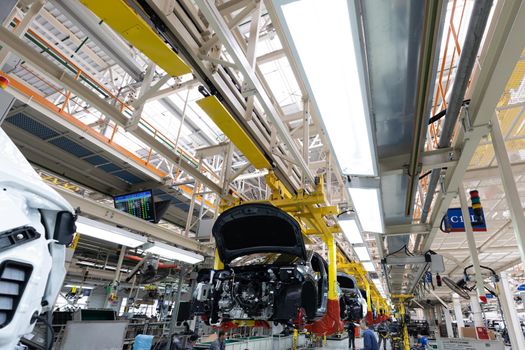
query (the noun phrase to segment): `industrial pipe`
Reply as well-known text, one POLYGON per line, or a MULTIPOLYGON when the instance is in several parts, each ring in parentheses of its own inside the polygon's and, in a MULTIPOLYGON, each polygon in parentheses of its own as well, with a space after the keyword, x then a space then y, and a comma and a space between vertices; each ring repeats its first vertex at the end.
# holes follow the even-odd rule
MULTIPOLYGON (((447 106, 447 110, 445 120, 438 144, 438 148, 446 148, 450 146, 452 133, 457 122, 471 74, 474 66, 493 2, 492 0, 476 0, 468 26, 466 38, 462 48, 455 79, 447 106)), ((441 169, 432 169, 421 216, 421 223, 426 223, 428 215, 440 177, 441 169)), ((415 247, 417 248, 421 239, 418 235, 415 247)))

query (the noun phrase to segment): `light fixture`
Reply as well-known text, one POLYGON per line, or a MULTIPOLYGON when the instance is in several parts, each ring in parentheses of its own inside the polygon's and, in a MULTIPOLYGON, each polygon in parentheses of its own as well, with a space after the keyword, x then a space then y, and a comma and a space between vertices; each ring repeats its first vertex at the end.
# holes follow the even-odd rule
POLYGON ((354 250, 358 257, 360 261, 370 261, 371 259, 367 248, 363 246, 359 246, 357 247, 353 247, 354 250))
POLYGON ((63 286, 66 288, 71 288, 84 289, 88 289, 90 290, 96 288, 92 286, 83 286, 77 285, 67 284, 63 286))
POLYGON ((355 218, 345 219, 338 218, 338 223, 344 234, 349 243, 354 244, 359 244, 363 243, 363 239, 356 220, 355 218))
POLYGON ((365 84, 364 65, 358 33, 358 22, 354 2, 349 0, 333 0, 329 2, 314 0, 291 1, 287 0, 275 0, 277 13, 292 50, 294 57, 298 57, 298 62, 309 93, 321 118, 337 160, 343 174, 354 175, 377 176, 377 165, 365 84), (337 74, 332 74, 336 68, 337 74))
POLYGON ((195 264, 200 262, 204 260, 204 257, 201 255, 159 242, 155 242, 153 245, 145 249, 146 252, 168 259, 172 260, 176 260, 184 262, 191 264, 195 264))
POLYGON ((362 264, 366 271, 370 272, 374 272, 376 271, 373 263, 371 262, 363 262, 362 264))
POLYGON ((383 222, 380 198, 380 192, 378 188, 367 188, 349 187, 348 191, 358 215, 362 229, 367 232, 384 233, 384 226, 383 222))
POLYGON ((84 235, 132 248, 135 248, 140 246, 147 242, 147 238, 116 227, 83 217, 78 217, 76 222, 77 232, 84 235))

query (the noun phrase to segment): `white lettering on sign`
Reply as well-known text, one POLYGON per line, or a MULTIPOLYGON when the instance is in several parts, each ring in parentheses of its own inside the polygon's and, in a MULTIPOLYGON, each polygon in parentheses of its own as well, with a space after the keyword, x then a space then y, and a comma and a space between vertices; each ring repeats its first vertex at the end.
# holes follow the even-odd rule
POLYGON ((504 344, 500 341, 491 341, 471 339, 465 339, 467 338, 459 339, 450 339, 442 338, 438 340, 438 345, 440 342, 441 349, 450 350, 483 350, 487 349, 496 350, 504 350, 504 344))

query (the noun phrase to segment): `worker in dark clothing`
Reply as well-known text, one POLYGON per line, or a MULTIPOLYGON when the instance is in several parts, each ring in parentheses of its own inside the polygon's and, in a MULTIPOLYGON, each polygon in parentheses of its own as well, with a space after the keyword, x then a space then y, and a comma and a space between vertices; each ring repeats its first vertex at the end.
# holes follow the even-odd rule
POLYGON ((379 348, 381 347, 381 343, 383 343, 383 349, 386 350, 387 346, 387 341, 389 337, 389 326, 387 322, 388 321, 384 321, 379 324, 379 325, 377 329, 379 336, 379 342, 378 346, 379 348))
POLYGON ((350 321, 347 326, 347 328, 349 339, 349 349, 351 349, 356 350, 355 341, 355 337, 356 325, 354 322, 350 321))
POLYGON ((362 327, 364 329, 363 338, 363 342, 364 346, 363 350, 379 350, 377 339, 371 324, 367 326, 366 324, 363 324, 362 327))
POLYGON ((222 330, 221 329, 218 333, 218 336, 216 340, 210 344, 209 350, 225 350, 225 342, 226 336, 224 331, 222 330))

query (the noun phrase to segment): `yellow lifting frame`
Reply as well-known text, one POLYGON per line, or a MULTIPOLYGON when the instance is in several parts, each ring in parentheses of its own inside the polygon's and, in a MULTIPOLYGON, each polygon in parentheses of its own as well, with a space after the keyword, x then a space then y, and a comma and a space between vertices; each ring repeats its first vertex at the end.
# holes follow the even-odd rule
MULTIPOLYGON (((291 194, 271 171, 266 177, 266 182, 271 191, 270 199, 263 201, 253 201, 269 203, 285 211, 294 217, 300 224, 306 238, 310 235, 317 235, 321 237, 327 246, 329 263, 328 280, 328 297, 332 300, 338 300, 337 285, 337 270, 357 277, 359 287, 365 289, 367 294, 368 311, 371 311, 372 299, 377 307, 389 313, 389 309, 386 300, 381 295, 374 284, 369 282, 367 272, 361 262, 348 262, 347 258, 337 248, 335 241, 334 234, 342 232, 338 225, 329 226, 324 217, 338 215, 337 207, 327 205, 324 193, 324 183, 321 177, 314 192, 308 195, 301 191, 295 195, 291 194)), ((225 200, 220 205, 221 212, 240 203, 238 202, 225 200)), ((214 269, 224 268, 216 252, 214 269)))
POLYGON ((405 322, 405 316, 406 312, 405 305, 405 301, 414 297, 414 295, 410 294, 392 294, 391 297, 392 299, 397 301, 397 305, 401 322, 403 326, 403 338, 404 350, 410 350, 410 345, 407 325, 405 322))
POLYGON ((263 153, 239 124, 215 96, 209 96, 195 102, 202 109, 232 142, 246 157, 254 167, 260 169, 264 168, 268 169, 272 167, 263 153))
POLYGON ((143 53, 171 76, 181 76, 192 72, 191 68, 169 47, 165 43, 154 31, 146 21, 122 0, 81 0, 81 2, 132 45, 143 53))
POLYGON ((338 270, 349 275, 356 276, 359 287, 365 290, 367 294, 367 307, 369 312, 372 311, 372 301, 377 306, 379 311, 382 310, 389 315, 389 309, 385 298, 383 298, 377 289, 375 285, 369 281, 368 277, 368 273, 361 262, 348 262, 346 257, 342 253, 340 250, 337 250, 338 270))
MULTIPOLYGON (((285 211, 296 219, 300 224, 304 234, 307 238, 306 232, 320 236, 327 246, 328 254, 328 298, 331 300, 338 300, 337 283, 337 249, 335 241, 333 228, 329 226, 325 218, 328 215, 333 215, 337 214, 337 207, 333 206, 328 206, 324 193, 324 182, 321 177, 317 184, 316 189, 312 194, 306 194, 301 191, 295 195, 290 194, 275 176, 270 172, 266 178, 267 185, 272 190, 272 194, 269 200, 259 201, 253 201, 249 203, 269 203, 285 211)), ((216 253, 214 269, 223 265, 216 253)), ((221 205, 221 211, 225 210, 233 205, 223 202, 221 205)))

